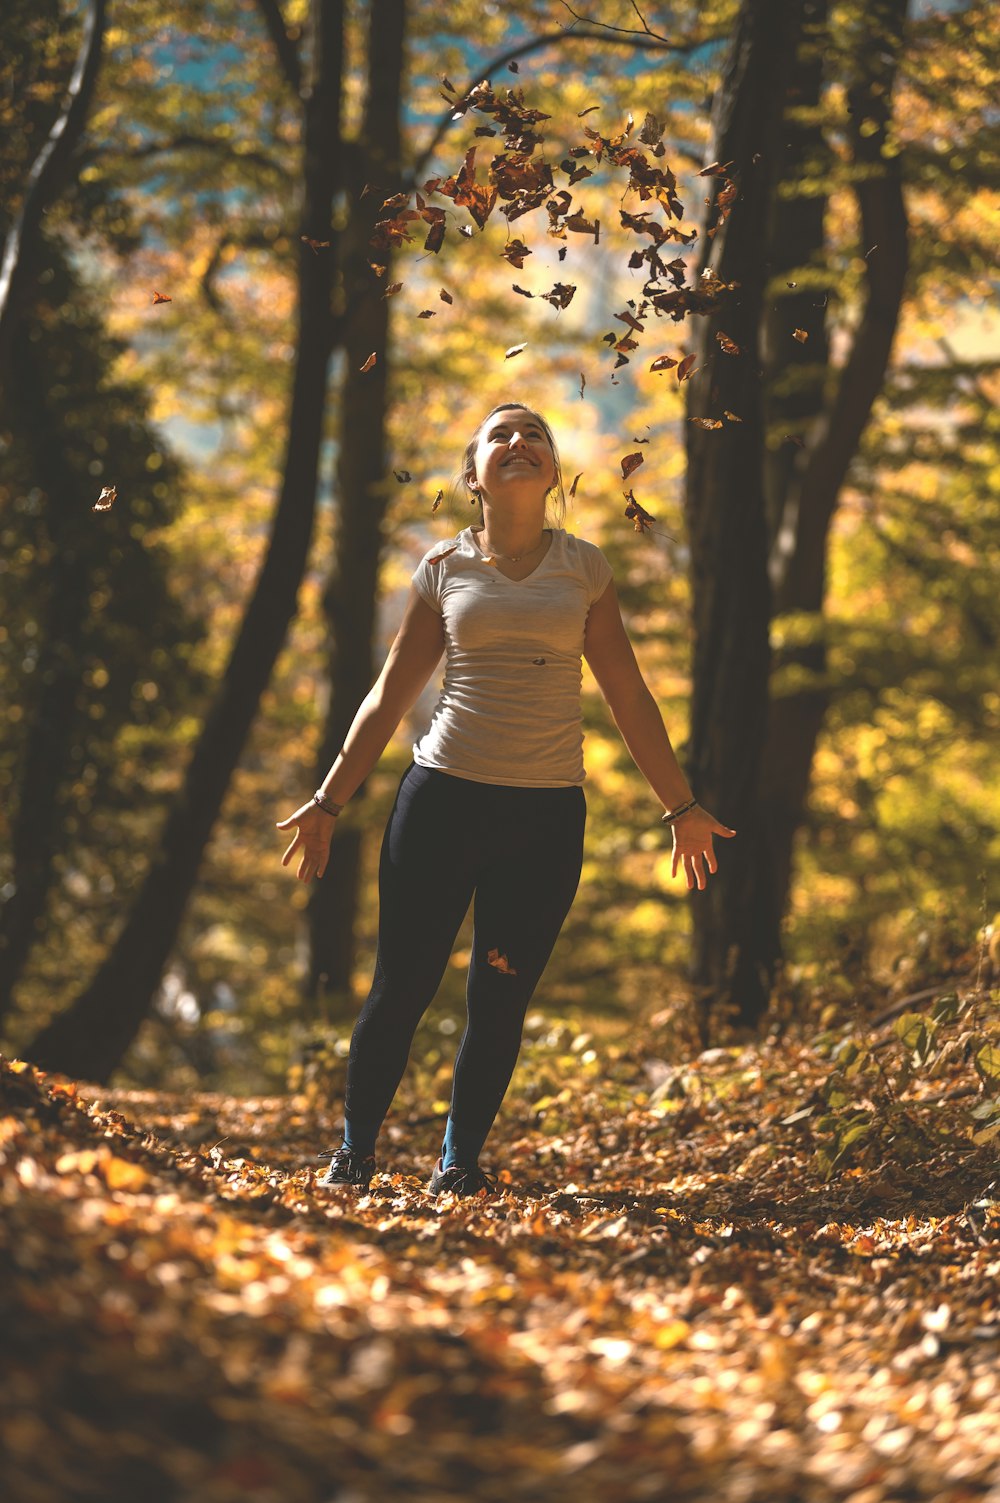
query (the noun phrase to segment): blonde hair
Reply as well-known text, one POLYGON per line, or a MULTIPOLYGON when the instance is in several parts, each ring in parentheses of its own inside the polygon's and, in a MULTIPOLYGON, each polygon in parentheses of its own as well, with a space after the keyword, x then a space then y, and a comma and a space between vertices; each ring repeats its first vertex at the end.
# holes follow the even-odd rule
POLYGON ((536 421, 546 436, 552 453, 555 473, 553 483, 546 497, 547 509, 549 500, 553 499, 552 509, 554 525, 561 527, 565 519, 567 504, 563 483, 560 459, 552 431, 546 420, 535 410, 520 402, 506 402, 494 407, 478 424, 464 452, 460 479, 472 504, 481 503, 481 497, 470 483, 475 476, 475 454, 481 434, 490 421, 497 413, 507 410, 523 410, 536 421))

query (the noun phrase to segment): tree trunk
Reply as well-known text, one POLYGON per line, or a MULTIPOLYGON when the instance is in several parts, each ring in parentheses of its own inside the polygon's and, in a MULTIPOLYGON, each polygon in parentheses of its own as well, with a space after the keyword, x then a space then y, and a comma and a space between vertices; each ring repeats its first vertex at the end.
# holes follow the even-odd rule
POLYGON ((756 796, 765 733, 768 688, 770 599, 763 467, 764 415, 760 376, 768 219, 772 192, 779 179, 782 113, 801 18, 798 0, 743 0, 732 50, 720 87, 713 153, 719 162, 730 162, 739 193, 727 219, 708 225, 702 260, 725 282, 739 282, 739 289, 723 309, 699 321, 696 348, 698 368, 688 388, 688 418, 720 417, 727 408, 743 421, 707 432, 688 422, 686 512, 690 544, 694 643, 689 777, 699 800, 739 833, 721 849, 718 874, 693 899, 694 924, 692 974, 715 1014, 734 1011, 740 1023, 754 1024, 768 1003, 770 978, 760 965, 753 927, 755 886, 768 878, 764 829, 756 796), (740 355, 724 354, 715 338, 722 331, 740 346, 740 355))
MULTIPOLYGON (((345 370, 341 399, 337 493, 338 515, 334 561, 323 597, 329 625, 330 702, 319 759, 318 780, 326 774, 375 675, 374 634, 383 519, 388 499, 385 452, 388 371, 387 340, 389 302, 383 295, 391 276, 376 277, 369 264, 369 242, 382 201, 401 187, 400 143, 406 0, 383 0, 371 13, 367 102, 350 195, 350 218, 342 240, 345 370), (366 372, 360 370, 374 351, 377 363, 366 372)), ((335 833, 326 874, 314 885, 309 904, 310 961, 306 984, 306 999, 324 1010, 348 996, 355 957, 355 930, 362 845, 364 784, 335 833)))
POLYGON ((37 362, 38 349, 28 337, 28 327, 22 319, 12 337, 18 381, 9 383, 8 403, 30 452, 34 474, 47 499, 46 517, 51 548, 44 620, 39 634, 44 647, 37 667, 38 697, 24 754, 24 770, 11 831, 13 893, 0 904, 0 1020, 7 1015, 21 971, 36 940, 53 877, 56 854, 60 846, 62 815, 59 799, 71 762, 71 751, 77 720, 82 668, 79 645, 91 588, 91 571, 78 529, 92 520, 81 494, 79 477, 67 463, 59 434, 53 432, 46 404, 46 393, 37 362))
MULTIPOLYGON (((215 820, 294 612, 312 533, 332 337, 330 304, 333 256, 318 255, 302 243, 299 258, 298 337, 283 478, 267 552, 218 693, 206 719, 181 790, 169 816, 161 844, 122 931, 93 981, 24 1051, 38 1066, 104 1082, 118 1065, 150 1009, 171 950, 215 820)), ((301 233, 315 239, 331 239, 332 203, 338 180, 343 51, 343 0, 314 0, 310 75, 304 110, 304 196, 301 233)))
MULTIPOLYGON (((777 502, 771 544, 771 574, 776 614, 807 613, 816 624, 810 642, 783 651, 772 687, 768 740, 763 761, 760 800, 768 825, 772 858, 770 887, 758 893, 761 903, 756 927, 765 964, 780 954, 780 923, 788 904, 796 832, 802 826, 815 748, 830 699, 823 624, 828 536, 840 492, 888 369, 908 266, 907 227, 899 155, 883 155, 906 16, 906 0, 878 0, 867 9, 855 40, 853 73, 848 93, 853 160, 862 171, 856 182, 867 283, 866 298, 853 343, 831 401, 812 424, 803 463, 774 494, 777 502)), ((802 323, 824 362, 828 352, 822 329, 807 321, 817 310, 805 308, 802 323)), ((807 224, 809 210, 798 211, 804 241, 819 234, 819 226, 807 224)), ((804 389, 802 398, 808 416, 811 395, 804 389)))
POLYGON ((101 62, 106 16, 106 0, 91 0, 84 26, 77 61, 68 88, 64 106, 30 172, 21 209, 7 237, 0 266, 0 375, 6 380, 10 374, 9 358, 24 298, 31 281, 32 257, 36 236, 46 210, 59 196, 66 167, 83 133, 101 62))

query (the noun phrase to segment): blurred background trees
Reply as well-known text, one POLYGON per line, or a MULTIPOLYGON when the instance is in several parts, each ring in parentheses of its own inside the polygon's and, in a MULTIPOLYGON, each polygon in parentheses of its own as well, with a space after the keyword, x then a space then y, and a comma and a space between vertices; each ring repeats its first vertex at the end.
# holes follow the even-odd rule
MULTIPOLYGON (((740 830, 701 906, 668 881, 669 853, 646 791, 589 685, 587 707, 590 832, 585 882, 546 981, 546 1006, 584 1007, 611 1020, 643 1007, 683 1044, 709 1032, 839 998, 847 1004, 967 962, 997 902, 997 684, 996 315, 987 302, 996 220, 996 51, 984 10, 791 4, 677 10, 612 3, 493 5, 271 3, 139 4, 107 10, 96 89, 61 183, 28 246, 3 388, 0 780, 10 839, 0 872, 5 1047, 75 1073, 153 1080, 279 1081, 306 1028, 324 1020, 348 1029, 371 974, 377 840, 425 698, 342 823, 329 876, 308 895, 281 868, 273 824, 314 788, 388 647, 410 569, 425 547, 469 521, 451 480, 479 413, 513 394, 550 414, 578 492, 567 525, 600 543, 613 561, 641 660, 704 800, 740 830), (591 157, 573 202, 602 223, 601 237, 546 237, 546 210, 483 228, 452 207, 440 253, 405 244, 379 280, 365 248, 386 196, 495 150, 487 117, 445 107, 441 75, 461 94, 494 62, 494 88, 523 87, 554 170, 588 125, 609 137, 654 114, 684 204, 688 285, 707 267, 743 288, 729 308, 679 323, 651 317, 624 364, 602 339, 642 297, 643 273, 627 266, 637 238, 618 226, 624 180, 591 157), (620 458, 640 445, 645 464, 626 482, 656 521, 639 535, 624 518, 620 458), (740 197, 723 223, 708 163, 731 160, 740 197), (648 369, 655 356, 697 354, 691 382, 648 369), (578 289, 562 311, 540 297, 557 281, 578 289), (517 270, 500 253, 515 235, 533 250, 517 270), (110 512, 90 511, 104 485, 119 491, 110 512), (719 432, 688 420, 736 415, 719 432), (784 47, 766 42, 780 9, 784 47)), ((8 238, 80 53, 84 11, 52 0, 5 10, 1 229, 8 238)), ((432 1016, 447 1030, 462 1002, 461 949, 432 1016)))

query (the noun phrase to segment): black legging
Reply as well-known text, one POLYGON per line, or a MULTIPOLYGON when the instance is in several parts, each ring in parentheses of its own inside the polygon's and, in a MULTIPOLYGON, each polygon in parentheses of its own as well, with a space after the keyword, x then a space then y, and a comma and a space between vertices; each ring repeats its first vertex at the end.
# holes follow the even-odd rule
POLYGON ((467 986, 468 1019, 455 1061, 451 1117, 465 1138, 485 1142, 516 1065, 526 1010, 575 895, 581 870, 586 803, 580 786, 535 788, 485 784, 411 764, 402 779, 383 839, 379 873, 380 908, 377 957, 373 984, 352 1035, 344 1111, 354 1138, 370 1150, 404 1072, 416 1027, 435 995, 471 898, 475 895, 473 947, 467 986), (488 960, 492 950, 505 959, 507 970, 488 960))

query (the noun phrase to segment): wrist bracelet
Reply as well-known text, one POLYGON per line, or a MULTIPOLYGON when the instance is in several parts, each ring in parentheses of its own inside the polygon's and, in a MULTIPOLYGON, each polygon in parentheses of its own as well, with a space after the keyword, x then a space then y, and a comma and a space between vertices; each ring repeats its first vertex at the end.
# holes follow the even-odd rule
POLYGON ((680 817, 698 806, 696 799, 692 798, 687 802, 683 804, 676 809, 663 815, 661 822, 672 825, 680 817))
POLYGON ((344 806, 336 803, 326 797, 320 789, 313 796, 313 802, 325 812, 334 817, 338 816, 342 811, 344 806))

